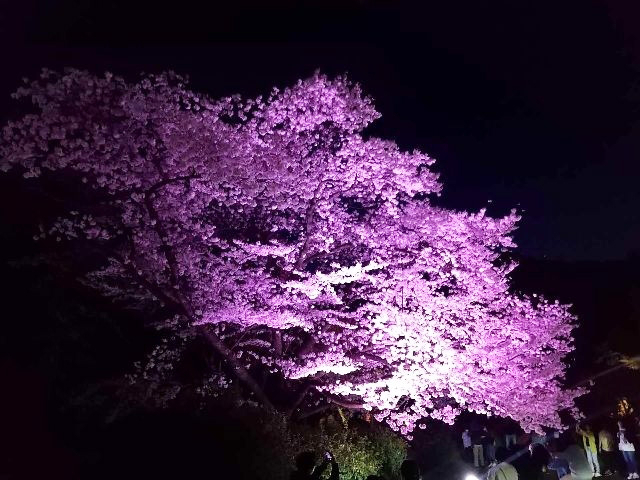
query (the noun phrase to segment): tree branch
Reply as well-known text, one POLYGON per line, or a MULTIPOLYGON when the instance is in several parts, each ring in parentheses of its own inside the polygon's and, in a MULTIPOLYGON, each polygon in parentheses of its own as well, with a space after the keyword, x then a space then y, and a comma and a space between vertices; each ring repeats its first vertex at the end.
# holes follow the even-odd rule
POLYGON ((154 222, 154 229, 159 237, 161 245, 161 249, 167 261, 167 265, 169 269, 171 281, 179 296, 184 307, 186 307, 186 303, 184 297, 180 292, 178 280, 177 267, 177 260, 170 245, 168 245, 164 239, 167 238, 167 233, 157 212, 149 195, 145 195, 144 202, 149 215, 154 222))
POLYGON ((314 260, 333 255, 339 252, 347 249, 353 245, 348 243, 339 246, 332 250, 328 252, 318 252, 308 256, 303 261, 301 265, 304 269, 307 265, 314 260))
POLYGON ((300 414, 296 415, 296 419, 299 420, 303 420, 318 413, 320 413, 330 408, 331 408, 332 404, 331 403, 327 403, 319 406, 300 414))
POLYGON ((332 403, 345 408, 352 410, 359 410, 363 408, 365 404, 359 403, 346 401, 334 396, 329 394, 325 394, 326 398, 332 403))
MULTIPOLYGON (((273 406, 264 391, 252 377, 248 371, 239 363, 233 353, 218 336, 202 325, 199 330, 217 352, 222 356, 237 378, 247 386, 266 407, 273 409, 273 406)), ((172 282, 175 288, 177 298, 177 302, 169 302, 174 304, 192 323, 197 323, 197 319, 187 304, 183 295, 181 294, 177 280, 177 260, 170 246, 165 243, 161 238, 165 238, 165 232, 160 219, 152 204, 149 199, 147 206, 149 213, 156 222, 156 233, 160 235, 163 246, 163 251, 168 264, 172 282)), ((138 280, 160 299, 166 302, 169 298, 163 290, 147 280, 143 276, 138 274, 132 266, 128 268, 138 280)), ((144 199, 147 202, 148 197, 144 199)))
POLYGON ((325 395, 328 403, 319 406, 300 414, 296 415, 296 419, 302 420, 316 414, 331 408, 332 405, 337 405, 350 410, 361 410, 364 405, 359 403, 347 402, 340 399, 336 397, 329 395, 325 395))
POLYGON ((295 265, 296 270, 300 270, 303 266, 305 257, 309 249, 310 245, 310 234, 311 228, 313 221, 313 216, 315 208, 315 204, 317 195, 321 188, 323 182, 320 182, 317 187, 310 202, 305 212, 305 238, 303 246, 300 251, 295 265))
POLYGON ((235 356, 218 336, 212 332, 204 325, 200 325, 199 330, 217 351, 224 357, 228 365, 233 371, 237 378, 250 388, 259 400, 269 409, 274 409, 273 405, 266 395, 263 390, 244 367, 239 363, 235 356))
POLYGON ((198 174, 191 174, 168 179, 164 179, 151 186, 147 191, 146 194, 154 193, 164 186, 176 182, 198 178, 201 176, 198 174))
POLYGON ((282 337, 282 332, 279 330, 277 330, 273 332, 273 343, 274 353, 276 357, 281 357, 282 355, 283 350, 282 337))
POLYGON ((292 404, 287 411, 287 416, 291 416, 299 406, 302 402, 311 388, 311 384, 306 384, 301 390, 292 404))

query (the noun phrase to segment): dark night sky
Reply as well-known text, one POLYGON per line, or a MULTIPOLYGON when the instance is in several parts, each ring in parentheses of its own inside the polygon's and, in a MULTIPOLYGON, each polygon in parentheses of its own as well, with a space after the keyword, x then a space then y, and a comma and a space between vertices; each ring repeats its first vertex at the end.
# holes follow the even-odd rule
POLYGON ((23 75, 32 76, 43 66, 55 68, 71 66, 124 74, 169 69, 190 74, 194 88, 218 95, 238 92, 252 94, 265 92, 273 85, 284 86, 319 69, 331 74, 347 71, 375 99, 382 116, 370 133, 394 139, 404 148, 418 147, 436 157, 445 187, 441 203, 450 207, 474 210, 488 205, 490 213, 501 214, 516 206, 525 214, 516 238, 524 255, 572 260, 623 258, 640 247, 640 9, 631 1, 496 2, 454 1, 433 8, 423 1, 416 6, 403 2, 299 2, 294 10, 285 2, 260 2, 269 9, 238 1, 225 8, 174 2, 170 10, 119 1, 93 3, 73 0, 43 2, 24 2, 2 17, 3 73, 0 79, 0 112, 5 119, 15 108, 8 97, 23 75))

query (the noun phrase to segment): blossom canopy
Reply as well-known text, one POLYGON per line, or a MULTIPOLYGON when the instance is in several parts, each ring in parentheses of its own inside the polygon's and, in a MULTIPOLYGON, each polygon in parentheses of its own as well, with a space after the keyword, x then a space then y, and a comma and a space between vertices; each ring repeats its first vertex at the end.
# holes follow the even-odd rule
POLYGON ((96 201, 80 203, 37 235, 71 239, 73 244, 90 243, 105 255, 104 265, 87 273, 85 280, 108 295, 141 308, 161 305, 174 326, 182 322, 207 336, 243 382, 256 389, 249 372, 261 367, 295 385, 306 385, 334 401, 358 405, 406 435, 427 416, 451 423, 462 410, 514 418, 526 429, 561 428, 558 411, 572 407, 577 391, 563 389, 564 358, 572 349, 571 333, 575 322, 566 305, 510 291, 509 274, 516 264, 504 259, 514 245, 511 235, 519 218, 515 211, 503 218, 445 209, 432 203, 441 190, 433 159, 421 151, 404 152, 392 141, 364 136, 362 131, 379 116, 370 99, 344 77, 330 79, 320 73, 281 91, 275 88, 268 96, 249 99, 233 96, 215 100, 189 90, 185 79, 172 73, 145 76, 133 84, 110 74, 100 77, 76 69, 58 73, 45 70, 37 81, 27 83, 14 96, 30 98, 37 109, 4 127, 0 151, 2 170, 21 169, 25 177, 62 176, 96 201))

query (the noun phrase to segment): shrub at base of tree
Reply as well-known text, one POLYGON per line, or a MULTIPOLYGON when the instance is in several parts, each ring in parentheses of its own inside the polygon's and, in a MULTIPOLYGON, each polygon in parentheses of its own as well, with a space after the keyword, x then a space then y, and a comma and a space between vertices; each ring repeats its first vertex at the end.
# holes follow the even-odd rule
POLYGON ((210 478, 245 478, 271 480, 287 480, 294 468, 296 455, 305 451, 315 451, 319 463, 324 451, 331 451, 340 466, 340 480, 362 480, 371 474, 381 475, 388 480, 400 479, 399 468, 407 453, 407 443, 385 425, 360 421, 346 412, 333 411, 311 421, 297 422, 282 414, 244 400, 233 388, 210 404, 206 409, 197 413, 186 411, 183 415, 171 409, 145 414, 140 412, 118 420, 108 428, 109 433, 103 439, 105 447, 101 454, 102 460, 91 469, 106 478, 116 474, 120 478, 133 478, 140 474, 152 478, 174 478, 177 474, 184 478, 191 478, 206 471, 210 473, 210 478))

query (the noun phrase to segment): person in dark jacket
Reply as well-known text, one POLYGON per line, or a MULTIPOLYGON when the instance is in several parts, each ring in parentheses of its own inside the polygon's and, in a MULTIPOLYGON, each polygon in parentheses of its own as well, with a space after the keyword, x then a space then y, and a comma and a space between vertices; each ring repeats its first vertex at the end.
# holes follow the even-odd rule
POLYGON ((408 459, 402 462, 401 469, 402 480, 420 480, 421 476, 419 467, 416 461, 408 459))
POLYGON ((548 465, 551 459, 551 456, 545 446, 539 443, 529 444, 530 455, 528 465, 528 471, 526 477, 533 479, 539 479, 546 478, 545 474, 548 470, 548 465))
POLYGON ((517 423, 511 420, 507 420, 506 425, 504 429, 505 439, 505 446, 507 449, 511 448, 515 448, 517 444, 517 435, 519 429, 517 423))
POLYGON ((483 430, 483 432, 481 440, 483 448, 483 455, 484 459, 488 464, 492 463, 496 460, 495 453, 495 441, 494 437, 490 431, 485 427, 483 430))
POLYGON ((316 466, 316 454, 312 451, 306 451, 299 454, 295 459, 296 465, 296 470, 291 474, 290 479, 293 480, 319 480, 330 463, 331 465, 331 472, 329 480, 339 480, 339 469, 336 461, 330 452, 325 453, 322 463, 318 466, 316 466))
POLYGON ((472 446, 473 450, 474 466, 477 468, 485 466, 483 443, 484 432, 482 428, 476 424, 472 425, 470 430, 472 446))

